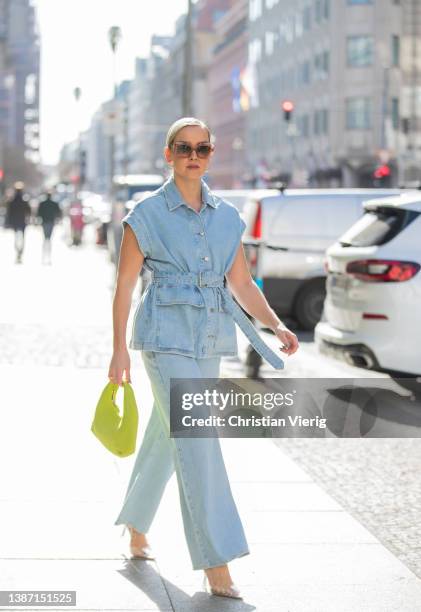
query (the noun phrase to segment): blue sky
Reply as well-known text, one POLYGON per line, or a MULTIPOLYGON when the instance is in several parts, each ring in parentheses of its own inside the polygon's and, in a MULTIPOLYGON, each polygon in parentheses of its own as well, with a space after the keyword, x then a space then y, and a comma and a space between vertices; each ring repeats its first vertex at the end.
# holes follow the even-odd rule
POLYGON ((122 30, 122 39, 118 55, 117 70, 118 80, 132 77, 134 72, 134 60, 136 56, 144 56, 148 54, 150 38, 153 33, 162 34, 173 34, 175 21, 187 9, 187 0, 88 0, 36 0, 41 37, 41 154, 43 163, 56 163, 62 145, 76 137, 79 131, 87 128, 91 117, 100 104, 112 94, 112 56, 107 37, 109 26, 118 25, 122 30), (82 97, 77 105, 74 99, 73 90, 77 85, 82 89, 82 97))

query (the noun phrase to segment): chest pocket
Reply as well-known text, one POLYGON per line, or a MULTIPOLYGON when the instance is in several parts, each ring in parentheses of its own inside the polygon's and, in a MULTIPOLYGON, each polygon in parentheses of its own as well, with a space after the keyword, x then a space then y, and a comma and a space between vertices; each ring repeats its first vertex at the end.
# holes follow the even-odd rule
POLYGON ((193 285, 158 285, 156 290, 157 322, 158 326, 157 333, 157 346, 162 350, 178 349, 194 355, 195 351, 195 345, 202 319, 206 315, 204 299, 199 289, 193 285))

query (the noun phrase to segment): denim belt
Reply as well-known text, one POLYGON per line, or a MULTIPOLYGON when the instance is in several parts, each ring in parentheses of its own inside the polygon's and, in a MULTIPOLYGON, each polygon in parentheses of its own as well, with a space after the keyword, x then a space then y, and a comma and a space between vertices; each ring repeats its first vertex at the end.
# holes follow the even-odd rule
POLYGON ((261 338, 253 324, 234 300, 224 285, 225 276, 210 270, 197 273, 188 273, 160 274, 152 273, 151 284, 160 284, 166 281, 175 284, 186 284, 195 285, 199 287, 213 287, 217 289, 221 296, 224 309, 231 314, 234 320, 249 340, 254 349, 269 363, 276 369, 284 369, 284 362, 261 338))

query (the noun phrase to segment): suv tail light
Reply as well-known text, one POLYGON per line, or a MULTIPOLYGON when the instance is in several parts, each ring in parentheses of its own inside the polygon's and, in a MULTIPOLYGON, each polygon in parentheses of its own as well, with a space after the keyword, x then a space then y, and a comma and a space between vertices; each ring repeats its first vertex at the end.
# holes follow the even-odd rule
POLYGON ((253 226, 252 230, 251 235, 254 238, 261 238, 262 236, 262 207, 261 202, 257 201, 257 208, 256 215, 253 226))
POLYGON ((391 260, 369 259, 349 262, 346 268, 346 272, 363 281, 370 282, 401 282, 409 280, 416 275, 420 268, 420 264, 413 262, 391 260))

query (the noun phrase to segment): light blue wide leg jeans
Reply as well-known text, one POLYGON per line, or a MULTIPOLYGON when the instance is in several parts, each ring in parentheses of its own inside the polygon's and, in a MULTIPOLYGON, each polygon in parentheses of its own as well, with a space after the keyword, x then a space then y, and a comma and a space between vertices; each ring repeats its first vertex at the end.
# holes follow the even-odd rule
POLYGON ((142 358, 151 383, 154 400, 152 411, 133 469, 122 508, 114 524, 129 524, 139 532, 147 533, 157 510, 167 483, 175 470, 177 478, 184 531, 191 558, 193 569, 201 569, 222 565, 233 559, 250 554, 243 528, 231 490, 221 450, 219 438, 170 438, 170 378, 219 378, 220 357, 194 358, 176 354, 142 351, 142 358))

